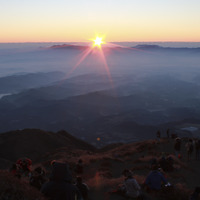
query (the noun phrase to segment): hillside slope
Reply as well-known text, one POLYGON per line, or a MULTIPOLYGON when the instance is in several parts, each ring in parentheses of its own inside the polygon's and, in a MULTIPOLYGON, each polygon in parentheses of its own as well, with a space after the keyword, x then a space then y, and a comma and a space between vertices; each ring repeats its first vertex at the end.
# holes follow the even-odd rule
POLYGON ((40 160, 42 156, 48 152, 52 152, 59 148, 66 147, 72 150, 77 148, 79 149, 94 150, 95 148, 85 142, 74 137, 65 131, 60 131, 56 133, 44 131, 37 129, 26 129, 22 130, 18 130, 0 134, 0 158, 3 160, 8 160, 12 162, 15 162, 18 158, 23 157, 30 157, 33 161, 37 160, 38 161, 40 160))
MULTIPOLYGON (((167 179, 173 186, 173 190, 161 197, 152 198, 151 194, 146 194, 149 198, 147 199, 162 200, 187 200, 189 195, 195 187, 199 185, 199 179, 195 178, 200 176, 200 161, 196 160, 194 152, 190 161, 187 161, 187 154, 185 146, 188 138, 182 138, 181 159, 176 158, 174 154, 174 139, 163 138, 159 141, 155 140, 149 140, 126 144, 113 144, 103 148, 104 149, 96 149, 92 146, 80 140, 75 138, 66 132, 62 131, 55 133, 32 129, 24 129, 26 130, 21 130, 0 134, 0 158, 1 164, 0 168, 8 168, 10 164, 18 159, 18 158, 27 156, 33 160, 32 170, 39 165, 44 167, 47 171, 48 176, 51 172, 51 167, 50 162, 53 160, 68 163, 72 172, 74 179, 77 175, 75 171, 76 164, 79 159, 83 159, 83 172, 82 176, 85 182, 89 185, 90 189, 89 195, 90 199, 100 200, 104 199, 113 200, 121 200, 123 198, 115 194, 108 193, 119 186, 118 185, 123 183, 124 179, 121 172, 125 169, 129 169, 132 170, 136 179, 141 186, 151 169, 150 167, 152 159, 160 160, 164 152, 166 156, 170 156, 174 161, 174 171, 163 171, 163 172, 167 179)), ((1 183, 7 178, 7 182, 12 181, 12 177, 8 174, 4 174, 2 170, 0 174, 3 177, 1 183)), ((16 190, 22 191, 15 180, 12 185, 16 190)), ((23 177, 21 181, 27 181, 23 177)))

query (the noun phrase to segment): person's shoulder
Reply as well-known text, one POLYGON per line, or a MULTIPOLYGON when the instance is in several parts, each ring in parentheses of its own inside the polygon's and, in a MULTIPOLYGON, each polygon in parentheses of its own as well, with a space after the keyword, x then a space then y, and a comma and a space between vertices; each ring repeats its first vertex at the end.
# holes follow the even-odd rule
POLYGON ((136 179, 134 178, 132 178, 131 181, 133 184, 137 185, 138 183, 136 179))
POLYGON ((164 176, 162 173, 158 171, 157 173, 161 176, 164 176))
POLYGON ((68 187, 71 187, 71 189, 77 191, 75 190, 79 190, 77 185, 71 184, 70 183, 68 187))
POLYGON ((81 183, 85 186, 87 187, 89 186, 85 183, 81 183))
POLYGON ((148 175, 156 174, 154 173, 157 172, 153 170, 151 171, 150 171, 148 175))
POLYGON ((135 182, 136 181, 135 178, 131 177, 133 178, 129 178, 124 181, 126 182, 135 182))
POLYGON ((155 171, 151 171, 149 176, 155 177, 156 176, 163 176, 162 173, 157 170, 153 170, 155 171))
POLYGON ((147 178, 151 177, 152 175, 152 171, 150 171, 147 176, 147 178))
POLYGON ((160 172, 159 171, 159 176, 162 180, 166 180, 165 176, 160 172))
POLYGON ((84 190, 89 190, 89 188, 87 184, 86 183, 82 183, 82 188, 83 186, 84 190))

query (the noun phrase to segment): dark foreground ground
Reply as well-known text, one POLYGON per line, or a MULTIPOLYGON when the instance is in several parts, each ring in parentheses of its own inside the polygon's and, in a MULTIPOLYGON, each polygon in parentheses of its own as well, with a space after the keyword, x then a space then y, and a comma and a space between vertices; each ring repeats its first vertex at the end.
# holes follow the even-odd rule
MULTIPOLYGON (((142 142, 127 144, 112 145, 106 148, 98 150, 89 146, 81 149, 73 147, 73 148, 66 147, 58 148, 52 152, 48 152, 44 155, 40 155, 40 159, 34 159, 32 169, 38 166, 41 166, 47 170, 47 178, 51 171, 50 161, 55 160, 65 162, 69 164, 74 177, 75 179, 76 175, 74 171, 77 161, 81 158, 83 162, 84 171, 82 175, 85 183, 87 183, 90 188, 89 197, 90 200, 120 200, 125 198, 118 195, 108 193, 123 183, 124 178, 121 173, 125 169, 131 169, 137 181, 141 186, 150 171, 150 163, 153 158, 160 159, 164 151, 166 156, 171 156, 174 161, 174 168, 173 172, 163 172, 167 178, 169 182, 173 185, 173 189, 165 192, 164 194, 157 196, 153 196, 143 191, 146 195, 147 199, 156 199, 170 200, 174 199, 187 200, 190 194, 194 189, 195 187, 200 185, 200 161, 195 160, 195 153, 194 151, 190 161, 188 161, 185 146, 187 139, 182 139, 181 159, 175 158, 173 149, 174 143, 174 139, 163 138, 160 142, 156 140, 150 140, 142 142)), ((34 199, 40 200, 44 199, 37 190, 29 186, 27 177, 18 180, 5 170, 1 170, 0 175, 1 176, 0 183, 0 199, 23 199, 30 200, 34 199)))

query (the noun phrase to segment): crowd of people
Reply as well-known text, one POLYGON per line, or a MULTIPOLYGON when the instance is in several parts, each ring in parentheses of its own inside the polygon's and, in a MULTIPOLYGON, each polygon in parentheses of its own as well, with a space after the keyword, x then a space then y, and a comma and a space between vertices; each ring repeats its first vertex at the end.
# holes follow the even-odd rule
MULTIPOLYGON (((189 138, 185 146, 185 147, 187 154, 187 159, 189 162, 192 158, 193 153, 195 150, 195 158, 196 160, 200 160, 200 139, 193 139, 189 138)), ((181 153, 180 155, 181 147, 181 138, 177 137, 175 140, 174 147, 175 155, 179 158, 181 158, 181 153)))
POLYGON ((110 193, 116 193, 125 197, 129 199, 129 198, 137 200, 141 200, 148 199, 144 193, 144 191, 152 196, 156 196, 158 194, 166 187, 172 187, 172 186, 167 180, 161 168, 160 167, 159 162, 155 159, 154 158, 151 162, 151 170, 147 176, 143 184, 140 186, 135 178, 134 179, 133 173, 131 170, 125 169, 122 174, 124 175, 125 179, 124 178, 124 183, 116 190, 114 190, 110 193))
POLYGON ((55 160, 51 162, 52 172, 47 180, 47 175, 45 169, 40 166, 37 167, 33 170, 31 170, 32 163, 31 159, 27 158, 21 158, 14 163, 10 169, 10 173, 17 177, 21 179, 21 178, 25 177, 29 179, 29 184, 34 187, 41 191, 49 200, 88 200, 88 194, 89 188, 87 184, 83 182, 81 175, 83 173, 83 169, 82 160, 80 159, 75 167, 75 171, 77 175, 74 183, 73 180, 72 174, 68 164, 60 162, 55 161, 55 160))
MULTIPOLYGON (((80 176, 84 173, 83 160, 79 159, 76 165, 73 170, 73 174, 75 174, 77 178, 73 178, 71 171, 67 163, 63 163, 56 161, 51 162, 52 171, 48 179, 45 169, 41 166, 37 166, 34 170, 31 169, 32 163, 31 159, 27 158, 21 158, 14 163, 10 169, 10 172, 15 176, 19 178, 28 177, 30 185, 36 188, 42 192, 49 200, 89 200, 89 188, 87 184, 83 182, 83 178, 80 176)), ((168 181, 165 175, 165 172, 174 172, 174 161, 171 155, 166 156, 164 152, 163 152, 160 158, 155 158, 151 160, 150 166, 151 170, 147 176, 143 184, 139 185, 136 179, 135 179, 132 171, 128 169, 125 169, 122 174, 124 175, 124 180, 123 185, 112 191, 111 194, 115 193, 121 195, 126 198, 130 199, 141 200, 146 199, 144 194, 148 193, 152 195, 160 194, 163 189, 167 187, 173 187, 168 181)), ((185 148, 187 152, 187 159, 188 161, 192 159, 193 152, 195 149, 195 156, 196 160, 200 159, 199 155, 200 147, 200 139, 189 139, 186 143, 185 148)), ((181 153, 182 143, 182 139, 177 136, 174 140, 174 154, 178 159, 182 159, 181 153)), ((190 196, 190 200, 197 200, 200 192, 200 188, 196 187, 194 191, 190 196)), ((157 136, 160 142, 161 136, 160 131, 158 131, 157 136)), ((169 138, 169 129, 167 132, 167 138, 169 138)))
MULTIPOLYGON (((187 153, 187 159, 189 162, 192 158, 193 152, 195 152, 195 158, 196 160, 200 160, 200 139, 198 138, 188 138, 185 147, 185 149, 187 153)), ((173 139, 175 139, 174 146, 174 152, 176 156, 176 157, 180 158, 182 157, 181 152, 182 144, 182 140, 177 134, 171 133, 170 135, 170 129, 167 129, 166 134, 167 138, 169 139, 171 135, 172 140, 173 139)), ((161 132, 159 129, 156 133, 156 137, 159 142, 161 138, 161 132)))

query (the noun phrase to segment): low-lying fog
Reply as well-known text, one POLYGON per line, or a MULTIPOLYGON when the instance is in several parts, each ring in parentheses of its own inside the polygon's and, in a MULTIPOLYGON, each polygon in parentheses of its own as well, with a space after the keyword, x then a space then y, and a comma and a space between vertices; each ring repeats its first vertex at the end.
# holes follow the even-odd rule
POLYGON ((88 54, 89 48, 82 44, 70 45, 39 43, 41 44, 0 44, 0 117, 1 122, 0 132, 14 129, 35 128, 57 131, 61 129, 66 129, 71 133, 94 144, 98 143, 95 137, 101 137, 103 145, 112 142, 138 140, 153 137, 157 129, 165 130, 168 126, 176 132, 182 131, 186 134, 193 134, 184 126, 185 122, 189 126, 196 127, 195 134, 199 135, 199 128, 194 125, 200 120, 200 50, 200 43, 153 43, 147 45, 142 43, 121 43, 111 47, 94 48, 88 54))

